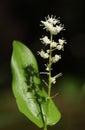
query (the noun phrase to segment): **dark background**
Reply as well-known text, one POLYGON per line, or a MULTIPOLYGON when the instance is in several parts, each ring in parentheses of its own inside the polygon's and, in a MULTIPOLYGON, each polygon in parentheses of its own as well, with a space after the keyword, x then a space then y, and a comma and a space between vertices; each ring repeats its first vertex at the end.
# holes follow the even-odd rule
MULTIPOLYGON (((65 29, 66 29, 63 35, 64 35, 65 39, 67 39, 67 45, 65 45, 65 50, 62 54, 62 59, 58 64, 54 66, 54 73, 61 72, 63 73, 63 77, 62 79, 61 77, 57 84, 61 86, 57 89, 61 89, 62 93, 55 100, 59 108, 62 113, 62 118, 60 122, 55 126, 54 125, 53 129, 66 130, 84 130, 85 128, 85 107, 84 103, 85 93, 85 12, 85 7, 84 0, 51 0, 53 1, 47 0, 23 0, 25 1, 19 0, 0 0, 0 130, 14 129, 18 130, 19 129, 23 130, 24 129, 32 129, 31 127, 32 124, 27 121, 27 119, 18 112, 14 97, 13 96, 11 89, 11 80, 12 82, 10 64, 12 52, 12 44, 13 40, 18 40, 22 42, 28 46, 33 52, 37 59, 39 66, 40 71, 44 69, 42 61, 38 55, 37 57, 37 52, 41 47, 40 41, 39 40, 42 35, 43 35, 43 31, 41 27, 40 26, 40 22, 42 19, 43 21, 45 16, 53 14, 54 15, 61 18, 61 22, 65 25, 65 29), (19 116, 14 116, 17 115, 19 116)), ((33 129, 36 129, 34 125, 33 129)))

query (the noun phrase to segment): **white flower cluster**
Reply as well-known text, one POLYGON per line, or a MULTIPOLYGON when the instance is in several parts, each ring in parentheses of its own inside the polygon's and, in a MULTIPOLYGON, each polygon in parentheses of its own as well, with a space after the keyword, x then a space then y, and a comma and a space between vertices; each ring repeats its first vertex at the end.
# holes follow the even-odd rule
POLYGON ((47 16, 46 21, 41 21, 41 22, 44 27, 44 29, 46 29, 48 31, 53 35, 57 35, 60 31, 64 29, 64 26, 61 24, 60 23, 59 19, 56 19, 54 16, 54 19, 52 15, 50 18, 48 14, 48 18, 47 16), (59 25, 58 26, 58 24, 59 24, 59 25))
MULTIPOLYGON (((57 51, 64 50, 64 44, 66 44, 66 40, 62 39, 64 38, 58 39, 58 40, 57 42, 53 40, 53 35, 57 35, 59 33, 63 30, 64 30, 64 26, 60 23, 60 20, 55 18, 56 17, 51 16, 50 18, 49 14, 47 18, 45 18, 45 21, 41 21, 43 27, 44 25, 44 28, 42 29, 46 29, 46 31, 50 32, 51 37, 50 38, 49 40, 48 36, 45 36, 41 38, 40 39, 43 45, 44 44, 45 46, 49 46, 49 50, 48 48, 45 52, 43 49, 37 53, 41 56, 41 57, 45 59, 49 59, 50 61, 51 62, 46 65, 46 71, 50 72, 49 71, 49 69, 53 69, 49 67, 51 67, 49 64, 53 65, 52 64, 57 62, 61 59, 61 55, 57 54, 54 55, 54 57, 52 52, 55 50, 59 50, 57 51)), ((52 76, 50 80, 53 82, 51 83, 54 83, 56 82, 56 76, 53 77, 52 76)))

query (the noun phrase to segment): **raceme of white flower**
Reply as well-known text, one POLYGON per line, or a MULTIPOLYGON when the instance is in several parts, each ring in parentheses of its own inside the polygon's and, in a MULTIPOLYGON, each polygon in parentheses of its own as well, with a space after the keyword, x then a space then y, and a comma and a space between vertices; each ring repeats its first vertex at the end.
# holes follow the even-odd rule
MULTIPOLYGON (((47 59, 49 61, 47 62, 49 63, 45 64, 46 68, 46 72, 47 70, 49 74, 50 72, 50 79, 48 79, 52 81, 50 82, 54 84, 56 83, 56 76, 52 77, 51 74, 52 68, 52 64, 57 62, 61 59, 61 55, 60 54, 56 54, 54 55, 53 51, 58 50, 56 51, 64 50, 64 44, 66 44, 66 40, 63 38, 60 39, 60 37, 57 41, 57 42, 53 40, 53 35, 57 35, 58 34, 63 30, 65 30, 64 27, 65 26, 61 24, 59 18, 57 20, 55 16, 54 18, 52 14, 50 18, 49 14, 46 18, 45 16, 45 21, 41 21, 42 24, 41 25, 45 27, 42 29, 46 29, 46 31, 50 33, 50 39, 48 36, 44 36, 41 38, 40 39, 42 44, 45 45, 45 49, 46 49, 44 52, 43 48, 40 52, 39 50, 38 53, 43 59, 47 59)), ((43 73, 47 74, 44 72, 43 72, 43 73)))

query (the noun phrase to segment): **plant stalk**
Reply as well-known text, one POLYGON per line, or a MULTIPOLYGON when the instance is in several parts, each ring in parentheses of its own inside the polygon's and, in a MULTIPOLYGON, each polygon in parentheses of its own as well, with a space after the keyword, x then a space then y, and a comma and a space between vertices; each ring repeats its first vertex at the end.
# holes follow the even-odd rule
MULTIPOLYGON (((51 73, 52 59, 52 48, 50 43, 49 57, 49 62, 48 67, 49 65, 49 70, 48 83, 48 92, 46 104, 46 108, 45 121, 44 129, 42 130, 47 130, 47 118, 48 112, 49 102, 51 98, 51 90, 52 84, 50 78, 51 80, 51 73)), ((50 34, 50 39, 52 43, 52 34, 50 34)))
MULTIPOLYGON (((48 97, 50 100, 51 90, 52 84, 50 78, 51 80, 51 72, 52 60, 52 48, 50 43, 50 49, 49 62, 49 80, 48 93, 48 97)), ((51 43, 52 41, 52 33, 50 37, 51 43)))

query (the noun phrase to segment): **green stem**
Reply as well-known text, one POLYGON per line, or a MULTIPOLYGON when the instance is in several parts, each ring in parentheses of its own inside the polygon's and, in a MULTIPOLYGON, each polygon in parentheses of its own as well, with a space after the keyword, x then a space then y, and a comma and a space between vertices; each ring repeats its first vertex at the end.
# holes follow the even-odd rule
MULTIPOLYGON (((51 91, 51 86, 52 86, 51 82, 50 78, 51 80, 51 71, 52 59, 52 48, 50 43, 50 49, 49 62, 49 81, 48 92, 48 96, 50 99, 51 91)), ((51 43, 52 41, 52 33, 50 37, 51 43)))
MULTIPOLYGON (((48 109, 49 103, 51 96, 51 90, 52 84, 50 78, 51 80, 51 73, 52 59, 52 48, 50 43, 50 48, 49 53, 50 51, 49 58, 49 66, 48 64, 49 68, 49 72, 48 81, 49 82, 48 85, 48 92, 46 106, 46 110, 45 121, 44 130, 47 130, 47 121, 48 109)), ((52 41, 52 35, 51 33, 50 37, 51 43, 52 41)))
POLYGON ((47 127, 45 127, 44 130, 47 130, 47 127))

